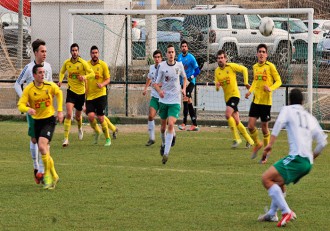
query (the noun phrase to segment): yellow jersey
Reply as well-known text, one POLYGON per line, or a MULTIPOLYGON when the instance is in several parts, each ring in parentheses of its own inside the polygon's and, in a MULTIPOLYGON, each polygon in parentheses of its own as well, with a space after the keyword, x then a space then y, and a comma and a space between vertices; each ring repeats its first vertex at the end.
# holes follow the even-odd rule
POLYGON ((19 100, 18 104, 18 109, 22 112, 26 113, 30 108, 36 109, 36 114, 31 116, 34 119, 44 119, 49 117, 54 116, 55 110, 53 104, 53 99, 56 95, 57 103, 57 107, 58 107, 57 111, 63 111, 63 95, 60 89, 55 83, 51 82, 44 81, 44 82, 40 87, 35 86, 34 81, 27 85, 27 86, 24 90, 22 96, 19 100))
POLYGON ((73 63, 71 58, 66 60, 65 61, 62 66, 60 72, 59 77, 59 81, 62 82, 64 78, 64 74, 65 74, 67 70, 68 74, 67 77, 68 83, 68 88, 72 91, 77 94, 84 94, 86 89, 85 86, 85 81, 80 81, 78 78, 79 75, 85 76, 86 80, 94 75, 93 71, 86 61, 80 57, 78 57, 77 61, 73 63))
POLYGON ((249 90, 252 93, 254 93, 253 101, 255 104, 268 105, 272 105, 272 93, 275 89, 279 88, 282 84, 281 78, 274 64, 268 61, 266 61, 266 62, 262 64, 256 63, 253 67, 253 76, 254 78, 251 86, 249 90), (271 91, 270 92, 264 90, 264 86, 268 86, 269 87, 271 91))
POLYGON ((95 64, 93 65, 91 60, 89 60, 88 63, 91 67, 93 70, 95 75, 87 79, 87 88, 86 99, 88 100, 92 100, 100 97, 106 95, 106 87, 98 88, 97 83, 103 83, 105 80, 110 78, 110 73, 109 69, 107 65, 104 61, 100 60, 95 64))
POLYGON ((223 88, 225 101, 226 102, 232 97, 236 97, 240 98, 240 92, 238 88, 237 81, 236 73, 238 72, 243 74, 244 81, 244 85, 248 85, 248 69, 244 66, 234 63, 227 63, 224 68, 217 67, 215 70, 214 74, 214 78, 215 84, 220 83, 220 86, 223 88))

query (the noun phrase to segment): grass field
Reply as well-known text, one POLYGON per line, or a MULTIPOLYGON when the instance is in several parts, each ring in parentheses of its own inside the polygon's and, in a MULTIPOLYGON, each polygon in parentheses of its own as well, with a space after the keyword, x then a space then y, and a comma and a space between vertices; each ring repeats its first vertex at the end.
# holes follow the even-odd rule
MULTIPOLYGON (((23 122, 0 122, 1 167, 0 182, 0 230, 181 230, 276 230, 276 223, 260 223, 255 220, 271 202, 261 183, 261 175, 268 167, 282 156, 286 155, 288 148, 285 131, 279 137, 269 161, 266 165, 259 165, 257 160, 250 160, 250 151, 242 147, 235 150, 230 148, 231 144, 229 129, 221 128, 202 128, 200 132, 177 131, 177 143, 171 150, 167 165, 162 165, 159 150, 159 128, 157 125, 156 144, 150 147, 144 145, 148 139, 146 125, 127 126, 119 125, 120 132, 117 139, 112 141, 112 147, 103 147, 104 137, 100 140, 100 145, 92 145, 93 138, 92 132, 86 124, 84 141, 77 140, 76 126, 72 126, 72 131, 69 148, 62 148, 63 124, 57 127, 51 146, 51 153, 61 180, 56 189, 52 191, 42 190, 42 186, 34 184, 27 132, 27 124, 23 122)), ((330 176, 330 150, 329 145, 317 160, 312 171, 296 185, 289 185, 286 198, 291 208, 296 212, 298 219, 288 224, 285 230, 329 230, 328 225, 330 202, 329 184, 330 176)))

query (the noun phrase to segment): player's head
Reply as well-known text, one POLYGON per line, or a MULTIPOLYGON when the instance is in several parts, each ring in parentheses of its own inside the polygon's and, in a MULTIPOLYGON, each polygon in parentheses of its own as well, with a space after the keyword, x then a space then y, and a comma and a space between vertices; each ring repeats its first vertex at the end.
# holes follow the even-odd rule
POLYGON ((167 51, 166 56, 169 62, 174 62, 175 54, 175 50, 174 45, 170 44, 167 46, 167 51))
POLYGON ((77 43, 73 43, 70 47, 70 51, 73 59, 77 59, 79 55, 79 45, 77 43))
POLYGON ((44 41, 40 39, 36 39, 36 40, 32 42, 32 47, 35 57, 36 63, 40 63, 39 64, 45 61, 47 53, 46 45, 45 41, 44 41))
POLYGON ((259 44, 257 48, 257 55, 258 61, 259 63, 263 63, 267 61, 268 53, 267 54, 268 50, 267 45, 265 44, 259 44))
POLYGON ((185 54, 188 52, 188 42, 186 40, 182 40, 180 44, 181 51, 184 55, 185 54))
POLYGON ((227 61, 227 56, 225 51, 223 50, 219 50, 217 53, 217 58, 216 56, 217 62, 219 67, 223 68, 226 65, 227 61))
POLYGON ((156 65, 158 65, 162 60, 162 52, 158 49, 154 51, 153 54, 153 58, 156 65))
POLYGON ((289 103, 290 105, 297 104, 302 104, 304 99, 302 92, 297 88, 295 88, 291 90, 289 94, 289 103))
POLYGON ((99 51, 97 46, 93 45, 90 50, 90 52, 91 58, 93 62, 97 62, 97 61, 99 58, 99 51))
POLYGON ((35 65, 34 65, 32 69, 34 80, 38 83, 42 83, 44 79, 45 73, 45 72, 44 68, 42 64, 37 64, 35 65))

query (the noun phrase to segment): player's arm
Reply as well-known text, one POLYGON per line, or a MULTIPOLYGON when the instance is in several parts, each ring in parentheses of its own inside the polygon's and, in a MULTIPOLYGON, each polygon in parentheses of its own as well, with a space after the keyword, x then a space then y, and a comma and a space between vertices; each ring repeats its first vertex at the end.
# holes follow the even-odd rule
POLYGON ((148 76, 146 82, 143 92, 143 95, 146 95, 147 90, 150 85, 152 81, 148 76))
POLYGON ((275 66, 273 65, 271 66, 270 67, 271 73, 273 77, 274 81, 273 85, 272 85, 269 87, 270 91, 273 91, 281 86, 282 84, 281 78, 275 66))
POLYGON ((21 97, 23 93, 22 86, 26 80, 27 78, 28 73, 27 68, 28 70, 28 65, 26 65, 15 82, 14 87, 16 92, 19 97, 21 97))
POLYGON ((181 75, 183 79, 181 80, 183 80, 182 91, 183 96, 186 96, 187 78, 184 68, 183 64, 181 62, 181 75))
POLYGON ((57 118, 60 123, 64 122, 63 121, 63 95, 62 91, 57 85, 53 84, 52 86, 54 91, 54 94, 56 98, 57 102, 57 118))
POLYGON ((49 80, 47 81, 53 82, 53 80, 52 75, 53 77, 52 73, 52 69, 50 65, 49 64, 50 67, 48 71, 49 71, 49 80))
POLYGON ((59 79, 58 86, 60 87, 64 78, 64 76, 67 70, 66 67, 66 61, 65 61, 61 68, 59 75, 59 79))
POLYGON ((19 100, 17 105, 20 112, 27 113, 31 115, 35 115, 36 111, 32 108, 27 106, 29 103, 29 98, 28 94, 29 88, 25 88, 22 95, 19 100))
POLYGON ((95 74, 93 70, 89 64, 88 66, 88 63, 86 61, 82 61, 83 67, 84 65, 85 75, 83 79, 86 80, 89 78, 94 76, 95 74))
POLYGON ((326 146, 328 142, 327 141, 327 136, 323 131, 316 119, 313 121, 315 121, 316 127, 312 130, 312 134, 313 140, 316 140, 316 144, 317 143, 313 151, 313 153, 314 159, 318 157, 321 153, 322 151, 326 146))
POLYGON ((219 81, 217 77, 217 68, 214 73, 214 80, 216 91, 219 91, 221 86, 219 81))
POLYGON ((251 86, 249 85, 248 80, 248 70, 245 66, 234 63, 232 63, 230 64, 234 71, 234 72, 238 72, 242 73, 243 77, 244 84, 247 89, 250 89, 251 86))
POLYGON ((155 83, 152 85, 153 87, 158 93, 161 98, 164 98, 164 94, 165 94, 163 90, 161 89, 161 85, 163 84, 161 84, 163 77, 161 69, 161 67, 158 67, 158 68, 156 76, 157 76, 155 83))

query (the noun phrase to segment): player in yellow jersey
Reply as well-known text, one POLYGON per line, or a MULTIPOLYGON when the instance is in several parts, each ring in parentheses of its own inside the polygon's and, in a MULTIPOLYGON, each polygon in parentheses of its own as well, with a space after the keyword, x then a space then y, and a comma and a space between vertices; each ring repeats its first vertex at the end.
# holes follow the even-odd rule
POLYGON ((63 121, 62 105, 63 97, 62 92, 55 83, 44 81, 45 73, 44 67, 40 64, 36 64, 32 69, 34 80, 25 88, 21 97, 18 103, 18 109, 22 112, 30 114, 35 121, 34 128, 39 150, 41 153, 44 166, 44 189, 54 189, 59 179, 59 177, 55 169, 53 160, 50 154, 49 147, 49 143, 51 140, 55 129, 56 119, 54 116, 55 112, 53 101, 53 97, 56 96, 57 102, 57 118, 59 122, 63 121))
POLYGON ((93 77, 94 73, 92 69, 88 63, 83 59, 79 56, 79 47, 77 43, 73 43, 70 48, 71 53, 72 57, 66 60, 65 61, 60 71, 59 77, 59 81, 58 86, 61 86, 64 78, 65 73, 68 72, 67 78, 68 84, 67 94, 66 101, 66 116, 64 122, 64 140, 62 146, 64 147, 68 146, 69 142, 69 136, 71 125, 71 120, 73 113, 73 108, 76 108, 75 118, 78 123, 78 136, 79 140, 83 140, 82 119, 82 110, 85 100, 86 81, 89 77, 93 77))
POLYGON ((270 134, 268 124, 271 118, 270 114, 272 102, 272 95, 273 91, 280 87, 282 83, 281 78, 274 64, 268 61, 267 60, 268 54, 268 50, 266 44, 259 44, 257 48, 257 55, 258 61, 253 67, 253 81, 251 87, 244 97, 248 98, 252 92, 254 93, 253 100, 250 107, 249 116, 248 128, 250 132, 252 138, 255 144, 251 158, 253 159, 257 157, 257 152, 261 149, 264 144, 265 148, 268 144, 270 139, 270 134), (256 121, 260 116, 263 136, 263 142, 260 142, 258 135, 258 131, 256 127, 256 121))
POLYGON ((99 126, 98 127, 97 122, 96 115, 102 127, 102 130, 106 139, 105 146, 111 146, 111 141, 109 133, 108 125, 104 118, 106 117, 104 115, 107 102, 106 90, 106 86, 110 83, 110 74, 109 69, 106 63, 99 59, 99 51, 97 46, 92 46, 90 52, 91 58, 88 62, 96 75, 87 79, 86 104, 86 113, 91 126, 95 132, 95 143, 97 145, 99 136, 101 132, 99 126))

